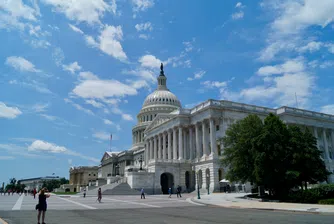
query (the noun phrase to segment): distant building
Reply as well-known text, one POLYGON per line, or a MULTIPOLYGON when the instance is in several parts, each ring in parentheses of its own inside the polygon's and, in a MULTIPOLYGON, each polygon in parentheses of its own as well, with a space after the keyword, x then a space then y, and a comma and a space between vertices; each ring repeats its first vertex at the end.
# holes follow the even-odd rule
POLYGON ((80 192, 82 188, 91 185, 93 181, 95 185, 95 183, 98 178, 98 166, 80 166, 78 167, 71 167, 70 170, 70 176, 69 185, 63 186, 64 190, 67 191, 80 192))
POLYGON ((26 190, 33 190, 35 188, 37 191, 42 188, 42 186, 44 181, 53 180, 58 180, 62 179, 58 176, 47 176, 43 177, 40 177, 25 179, 18 180, 19 185, 20 184, 24 184, 26 186, 25 189, 26 190))

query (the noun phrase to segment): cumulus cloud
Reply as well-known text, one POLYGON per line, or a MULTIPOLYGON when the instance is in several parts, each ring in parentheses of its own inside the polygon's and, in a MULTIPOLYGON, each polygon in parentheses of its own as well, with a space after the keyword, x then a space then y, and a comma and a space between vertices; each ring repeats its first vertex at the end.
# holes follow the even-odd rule
POLYGON ((63 153, 69 150, 62 146, 58 146, 52 143, 47 142, 39 140, 35 140, 28 148, 29 151, 39 151, 55 153, 63 153))
POLYGON ((127 57, 120 42, 122 40, 123 34, 121 26, 116 26, 118 27, 108 25, 107 24, 99 37, 100 43, 99 48, 105 53, 121 61, 126 61, 127 57))
POLYGON ((62 66, 65 71, 68 71, 73 74, 77 71, 81 70, 81 66, 77 63, 79 62, 77 62, 76 61, 68 65, 64 65, 62 66))
POLYGON ((160 65, 162 61, 154 56, 155 55, 146 55, 142 56, 139 60, 139 64, 140 62, 142 67, 155 68, 159 68, 160 65))
POLYGON ((65 14, 68 19, 79 22, 85 22, 91 25, 97 23, 101 23, 100 20, 104 15, 106 13, 110 12, 116 13, 116 2, 114 1, 111 2, 111 5, 106 2, 107 1, 101 0, 79 0, 81 1, 73 0, 42 0, 42 2, 48 5, 51 5, 55 11, 65 14))
POLYGON ((290 73, 295 73, 304 71, 305 69, 304 63, 302 58, 298 58, 296 59, 288 60, 284 63, 279 65, 273 66, 266 66, 259 68, 257 74, 261 76, 266 76, 275 74, 290 73))
POLYGON ((22 57, 18 56, 9 56, 11 57, 7 57, 5 64, 14 68, 15 69, 19 71, 26 72, 41 72, 41 71, 35 68, 35 65, 26 59, 22 57))
POLYGON ((16 107, 11 107, 6 105, 5 103, 1 102, 0 103, 0 118, 2 118, 13 119, 22 114, 22 112, 16 107))
POLYGON ((80 72, 79 74, 79 78, 83 80, 97 80, 99 79, 98 76, 91 72, 87 71, 83 72, 80 72))
POLYGON ((154 6, 154 0, 132 0, 133 7, 133 11, 137 12, 140 11, 145 11, 149 8, 154 6))
POLYGON ((133 117, 129 114, 122 114, 122 117, 124 120, 131 121, 133 120, 133 117))

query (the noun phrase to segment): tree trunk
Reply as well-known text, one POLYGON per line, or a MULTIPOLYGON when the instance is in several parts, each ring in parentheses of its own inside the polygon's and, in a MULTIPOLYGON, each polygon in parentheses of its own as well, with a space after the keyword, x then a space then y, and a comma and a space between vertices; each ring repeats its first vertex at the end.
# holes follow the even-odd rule
POLYGON ((307 190, 307 181, 305 181, 305 190, 307 190))

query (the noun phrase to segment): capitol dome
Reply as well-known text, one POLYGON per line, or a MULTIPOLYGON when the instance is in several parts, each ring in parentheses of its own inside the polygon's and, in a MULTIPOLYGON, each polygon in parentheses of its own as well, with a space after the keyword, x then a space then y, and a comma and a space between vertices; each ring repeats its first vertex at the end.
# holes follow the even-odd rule
POLYGON ((181 107, 181 104, 177 97, 171 92, 168 90, 155 90, 154 92, 147 96, 143 104, 143 108, 154 105, 171 105, 177 107, 181 107))

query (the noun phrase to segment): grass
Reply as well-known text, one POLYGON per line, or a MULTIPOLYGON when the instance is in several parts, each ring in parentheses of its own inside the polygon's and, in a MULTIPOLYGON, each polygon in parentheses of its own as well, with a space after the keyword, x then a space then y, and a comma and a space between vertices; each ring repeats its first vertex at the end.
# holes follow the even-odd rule
POLYGON ((54 194, 59 195, 74 195, 78 193, 76 192, 53 192, 54 194))

